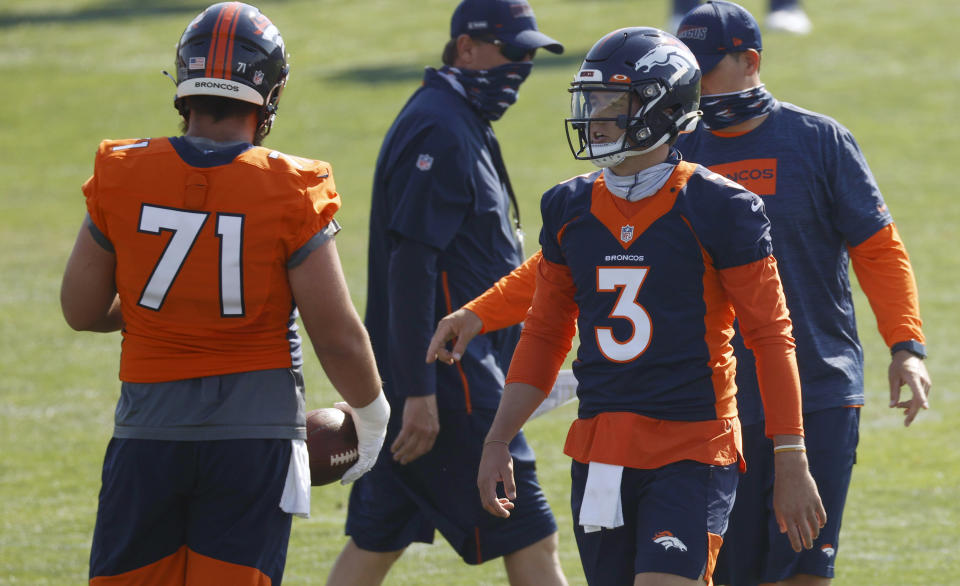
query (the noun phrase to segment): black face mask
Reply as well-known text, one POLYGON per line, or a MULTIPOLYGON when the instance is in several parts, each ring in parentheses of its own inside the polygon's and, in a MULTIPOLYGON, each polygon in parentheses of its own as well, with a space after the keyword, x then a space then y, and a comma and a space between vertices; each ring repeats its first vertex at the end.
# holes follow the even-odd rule
POLYGON ((506 63, 488 70, 470 70, 444 66, 440 71, 454 76, 464 89, 468 100, 485 120, 494 121, 502 117, 508 107, 516 102, 519 87, 529 75, 532 69, 532 62, 506 63))
POLYGON ((775 100, 771 93, 766 90, 764 85, 738 92, 701 96, 700 107, 703 113, 702 121, 706 128, 713 130, 720 130, 769 113, 774 108, 775 100))

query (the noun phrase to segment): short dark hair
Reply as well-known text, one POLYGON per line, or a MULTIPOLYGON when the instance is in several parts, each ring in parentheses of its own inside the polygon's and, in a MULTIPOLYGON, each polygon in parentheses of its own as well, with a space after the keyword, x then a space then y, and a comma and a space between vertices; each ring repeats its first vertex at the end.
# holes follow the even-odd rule
POLYGON ((188 130, 190 113, 195 112, 199 114, 211 116, 217 122, 232 117, 243 118, 252 113, 257 114, 262 107, 252 103, 219 96, 205 95, 191 95, 175 100, 175 106, 181 115, 181 131, 184 135, 188 130))
POLYGON ((258 111, 261 106, 248 102, 219 96, 207 95, 194 95, 184 97, 184 110, 210 116, 217 122, 227 118, 235 117, 242 118, 258 111))
POLYGON ((458 55, 457 44, 457 38, 455 37, 449 40, 444 47, 442 54, 442 64, 449 66, 453 66, 458 55))

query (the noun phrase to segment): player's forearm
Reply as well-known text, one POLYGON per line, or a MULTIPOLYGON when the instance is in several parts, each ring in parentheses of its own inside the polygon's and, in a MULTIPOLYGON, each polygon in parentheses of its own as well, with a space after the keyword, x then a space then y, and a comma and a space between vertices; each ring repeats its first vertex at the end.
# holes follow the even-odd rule
POLYGON ((889 224, 862 243, 849 249, 853 269, 877 319, 878 328, 888 347, 898 343, 913 340, 924 344, 919 308, 919 297, 915 278, 907 252, 894 224, 889 224))
POLYGON ((100 332, 105 333, 119 331, 124 327, 123 315, 122 315, 120 298, 117 294, 106 313, 99 319, 88 327, 88 331, 100 332))
POLYGON ((64 308, 64 314, 67 322, 74 330, 107 333, 121 330, 124 325, 119 296, 115 296, 114 300, 105 312, 97 308, 88 311, 78 311, 75 307, 71 309, 64 308))
POLYGON ((381 382, 367 332, 357 315, 356 319, 340 326, 336 331, 319 337, 314 341, 313 346, 324 372, 337 391, 351 406, 362 407, 368 404, 378 396, 381 388, 381 382))
POLYGON ((777 434, 772 436, 775 470, 777 474, 801 474, 808 468, 804 436, 800 434, 777 434))
POLYGON ((509 443, 516 435, 531 415, 545 398, 544 393, 538 388, 522 383, 511 383, 506 385, 496 414, 485 441, 495 441, 509 443))
POLYGON ((312 252, 299 264, 288 271, 289 283, 305 329, 323 369, 338 392, 352 406, 364 406, 379 395, 381 385, 368 334, 351 300, 337 252, 335 240, 331 239, 312 252))
POLYGON ((96 242, 90 232, 91 221, 88 216, 84 221, 78 234, 73 250, 65 268, 60 293, 61 307, 65 320, 71 328, 80 331, 108 332, 120 330, 123 326, 120 300, 117 294, 114 274, 116 265, 116 255, 96 242))

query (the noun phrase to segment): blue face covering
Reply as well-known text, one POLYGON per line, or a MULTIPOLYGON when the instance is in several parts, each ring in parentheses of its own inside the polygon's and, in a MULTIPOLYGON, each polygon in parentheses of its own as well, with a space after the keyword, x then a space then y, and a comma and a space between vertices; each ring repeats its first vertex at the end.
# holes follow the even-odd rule
POLYGON ((701 96, 700 107, 703 113, 702 121, 706 128, 713 130, 720 130, 769 113, 774 108, 775 98, 766 90, 764 84, 750 89, 738 92, 701 96))
POLYGON ((532 69, 532 62, 506 63, 488 70, 469 70, 446 66, 439 71, 454 76, 464 89, 468 100, 484 119, 491 121, 499 120, 511 104, 516 102, 518 89, 529 75, 532 69))

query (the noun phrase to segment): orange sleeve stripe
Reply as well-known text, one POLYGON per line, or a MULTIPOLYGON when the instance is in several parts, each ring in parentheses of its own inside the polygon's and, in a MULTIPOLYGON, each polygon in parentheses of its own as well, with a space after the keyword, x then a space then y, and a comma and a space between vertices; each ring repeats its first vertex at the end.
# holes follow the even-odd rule
POLYGON ((543 253, 539 251, 479 296, 463 306, 478 315, 483 323, 482 333, 493 331, 520 323, 524 320, 531 304, 536 286, 536 267, 543 253))
POLYGON ((710 354, 709 365, 713 373, 711 378, 716 400, 716 412, 718 418, 728 418, 737 416, 736 402, 735 361, 730 341, 733 336, 734 311, 728 298, 724 293, 715 267, 709 263, 705 263, 705 272, 703 278, 704 303, 706 307, 704 323, 705 329, 705 341, 710 354))
POLYGON ((481 532, 479 526, 474 526, 474 534, 476 549, 476 563, 479 564, 485 561, 482 556, 481 537, 481 532))
POLYGON ((862 243, 849 249, 852 265, 860 285, 868 299, 877 321, 878 328, 888 347, 900 342, 912 340, 925 344, 919 309, 919 296, 915 278, 907 252, 894 224, 889 224, 862 243))
POLYGON ((704 580, 706 580, 706 586, 714 586, 712 575, 716 566, 718 555, 724 540, 722 536, 709 532, 707 533, 708 541, 708 557, 704 573, 704 580))
POLYGON ((529 384, 543 391, 545 395, 549 394, 555 382, 559 370, 572 346, 572 339, 575 332, 575 322, 578 310, 574 297, 576 289, 569 268, 546 260, 541 257, 537 265, 537 278, 533 302, 511 364, 506 383, 521 382, 529 384))
POLYGON ((736 404, 735 361, 730 343, 733 335, 734 310, 725 292, 717 270, 713 264, 712 258, 703 246, 688 219, 680 216, 697 242, 704 260, 703 291, 703 299, 706 310, 704 315, 705 341, 710 353, 709 365, 713 373, 711 377, 716 399, 717 418, 728 418, 737 416, 736 404))
MULTIPOLYGON (((463 386, 466 412, 469 414, 472 413, 472 407, 470 389, 467 378, 460 361, 454 361, 463 386)), ((452 304, 448 281, 448 274, 444 270, 441 274, 442 283, 446 307, 446 314, 452 313, 452 304)))
POLYGON ((576 216, 563 225, 557 234, 557 240, 558 244, 562 242, 564 236, 567 229, 573 222, 579 218, 579 216, 576 216))
POLYGON ((758 381, 764 405, 767 435, 788 434, 803 435, 801 390, 795 355, 795 344, 792 335, 792 326, 775 260, 772 255, 749 264, 720 270, 719 274, 725 290, 734 307, 745 345, 755 353, 758 381))

